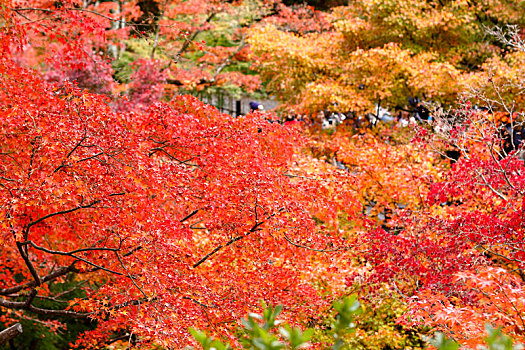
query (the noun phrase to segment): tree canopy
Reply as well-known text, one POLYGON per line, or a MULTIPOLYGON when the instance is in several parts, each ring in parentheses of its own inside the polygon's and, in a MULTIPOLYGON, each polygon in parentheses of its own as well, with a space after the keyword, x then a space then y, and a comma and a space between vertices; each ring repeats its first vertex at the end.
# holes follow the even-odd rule
MULTIPOLYGON (((13 348, 153 348, 180 349, 190 345, 269 349, 291 347, 371 349, 425 347, 424 337, 439 331, 472 348, 485 343, 485 328, 489 331, 489 344, 508 341, 500 331, 524 342, 524 228, 523 73, 525 49, 522 30, 525 1, 444 1, 368 0, 305 4, 274 0, 154 1, 0 0, 0 209, 0 322, 8 333, 0 333, 0 343, 9 337, 13 348), (251 98, 272 97, 281 102, 277 113, 257 110, 237 116, 228 115, 192 96, 201 92, 251 98), (30 338, 17 337, 18 323, 33 333, 30 338), (337 125, 321 126, 332 112, 338 119, 337 125), (288 324, 278 328, 277 315, 288 324)), ((437 348, 453 343, 438 335, 437 348)))

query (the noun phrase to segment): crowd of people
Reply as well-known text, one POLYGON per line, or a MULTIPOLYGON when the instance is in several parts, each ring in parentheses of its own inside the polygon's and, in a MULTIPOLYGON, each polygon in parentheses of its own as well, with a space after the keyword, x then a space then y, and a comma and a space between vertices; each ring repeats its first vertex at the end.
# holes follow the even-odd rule
MULTIPOLYGON (((306 123, 311 126, 317 124, 324 130, 334 130, 343 123, 352 123, 355 129, 360 129, 374 127, 381 123, 403 127, 432 122, 432 115, 426 104, 416 97, 410 97, 406 107, 396 107, 393 112, 386 108, 379 105, 375 105, 375 112, 358 115, 352 112, 346 112, 320 111, 313 119, 311 116, 294 114, 287 114, 278 121, 285 125, 290 125, 302 123, 306 123)), ((498 115, 498 119, 502 126, 500 129, 500 135, 502 142, 501 148, 504 155, 508 155, 514 151, 520 149, 525 138, 525 128, 520 124, 516 122, 512 123, 509 117, 502 113, 502 115, 498 115)), ((253 101, 249 103, 250 108, 250 112, 259 111, 264 111, 264 107, 260 102, 253 101)), ((447 151, 447 155, 452 162, 456 162, 460 155, 456 149, 447 151)), ((480 107, 480 112, 485 112, 480 107)))
MULTIPOLYGON (((310 125, 320 125, 321 129, 326 130, 331 129, 335 130, 337 126, 345 122, 349 122, 353 123, 354 128, 358 129, 377 126, 379 123, 394 124, 404 127, 431 120, 430 112, 420 100, 416 98, 410 98, 408 101, 408 108, 396 108, 393 114, 390 110, 376 104, 374 113, 358 114, 351 112, 320 111, 314 116, 302 115, 290 113, 281 118, 281 122, 286 125, 293 124, 300 122, 306 122, 310 125)), ((259 110, 263 110, 262 106, 256 102, 252 102, 250 105, 252 111, 259 110)))

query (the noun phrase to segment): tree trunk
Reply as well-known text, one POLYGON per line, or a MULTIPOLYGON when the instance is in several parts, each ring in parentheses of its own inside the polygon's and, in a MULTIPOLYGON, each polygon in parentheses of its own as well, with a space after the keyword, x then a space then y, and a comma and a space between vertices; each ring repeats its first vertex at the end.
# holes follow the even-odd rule
POLYGON ((18 335, 22 333, 23 333, 22 326, 20 323, 17 323, 12 326, 0 332, 0 344, 2 344, 12 339, 18 335))

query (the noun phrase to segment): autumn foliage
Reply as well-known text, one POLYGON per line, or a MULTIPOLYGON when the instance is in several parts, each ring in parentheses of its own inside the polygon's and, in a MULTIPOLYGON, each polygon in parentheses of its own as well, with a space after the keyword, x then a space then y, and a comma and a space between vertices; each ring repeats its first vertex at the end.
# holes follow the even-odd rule
POLYGON ((292 143, 298 136, 292 131, 267 122, 256 114, 234 120, 191 98, 180 98, 169 104, 155 104, 143 113, 114 113, 104 97, 84 93, 71 86, 55 87, 5 59, 3 67, 9 67, 9 77, 2 80, 3 121, 2 126, 5 142, 2 146, 3 265, 2 306, 15 312, 4 316, 4 321, 12 320, 23 311, 46 316, 90 317, 99 321, 98 329, 79 341, 82 346, 96 345, 120 330, 132 331, 142 340, 171 346, 187 343, 186 329, 190 326, 213 327, 228 332, 229 324, 257 305, 259 299, 296 307, 294 314, 315 317, 316 308, 328 306, 320 294, 308 284, 318 262, 307 257, 315 252, 295 247, 290 243, 323 246, 327 236, 316 237, 316 226, 309 212, 321 213, 342 203, 323 204, 329 188, 316 186, 287 176, 296 151, 292 143), (54 297, 51 285, 63 283, 73 277, 85 292, 87 299, 72 300, 65 310, 46 310, 38 307, 39 299, 54 297), (18 274, 18 282, 11 278, 18 274))
MULTIPOLYGON (((336 183, 350 181, 336 171, 326 171, 319 175, 333 179, 309 180, 296 165, 310 162, 298 146, 301 137, 296 130, 269 123, 260 113, 234 119, 191 97, 178 97, 168 103, 134 98, 131 102, 142 107, 122 110, 105 95, 90 93, 66 81, 48 82, 44 73, 24 67, 16 60, 16 43, 25 44, 25 32, 19 31, 2 35, 5 49, 1 67, 2 148, 1 152, 2 222, 2 279, 0 291, 4 322, 9 323, 21 318, 43 317, 48 327, 60 327, 57 317, 91 319, 98 327, 78 339, 76 347, 95 347, 123 334, 133 334, 135 346, 151 342, 176 349, 190 342, 187 331, 189 327, 210 328, 223 335, 234 331, 237 319, 258 306, 260 299, 286 305, 291 323, 299 317, 317 318, 318 309, 327 309, 331 302, 311 284, 320 280, 316 271, 327 257, 311 249, 323 249, 328 245, 343 249, 345 242, 329 234, 333 228, 319 229, 311 214, 329 223, 341 206, 349 204, 344 193, 338 193, 338 200, 328 202, 336 183), (56 308, 42 307, 44 300, 61 301, 66 283, 82 295, 56 308)), ((17 14, 4 11, 8 22, 17 14)), ((148 62, 138 69, 146 69, 155 62, 148 62)), ((332 289, 338 286, 324 281, 332 289)))
MULTIPOLYGON (((249 341, 239 337, 239 319, 265 305, 284 305, 281 317, 294 327, 314 329, 310 346, 321 349, 330 346, 330 326, 334 301, 357 291, 365 306, 352 334, 337 333, 337 344, 356 348, 421 347, 420 335, 440 330, 471 348, 483 343, 485 322, 524 342, 524 231, 523 80, 524 45, 519 27, 489 29, 492 40, 481 41, 490 25, 522 25, 520 1, 358 1, 322 12, 308 5, 286 6, 279 1, 142 1, 96 2, 25 0, 0 2, 0 217, 0 321, 5 327, 20 321, 56 332, 74 332, 71 348, 127 347, 180 349, 195 342, 188 329, 199 329, 236 348, 249 341), (299 122, 280 124, 275 114, 258 111, 234 118, 182 92, 225 92, 235 95, 265 91, 281 101, 280 113, 306 116, 299 122), (408 99, 425 100, 429 117, 424 122, 358 123, 366 113, 373 116, 382 107, 390 108, 395 119, 421 111, 412 109, 408 99), (321 131, 318 111, 347 113, 348 119, 340 126, 321 131)), ((192 331, 205 342, 208 336, 192 331)))

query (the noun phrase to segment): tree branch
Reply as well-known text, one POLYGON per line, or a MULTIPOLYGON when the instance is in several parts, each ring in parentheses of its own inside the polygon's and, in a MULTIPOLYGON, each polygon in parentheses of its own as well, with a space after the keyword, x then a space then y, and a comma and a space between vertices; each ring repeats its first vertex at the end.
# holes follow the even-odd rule
POLYGON ((54 171, 54 173, 58 172, 61 168, 65 167, 65 162, 75 151, 79 147, 80 147, 84 140, 85 141, 87 137, 86 131, 84 135, 77 144, 69 151, 61 165, 57 167, 54 171))
POLYGON ((350 248, 348 247, 342 247, 326 249, 318 249, 314 248, 294 242, 285 234, 284 233, 284 237, 286 241, 296 247, 305 249, 317 252, 321 252, 325 253, 330 252, 335 252, 345 250, 350 250, 350 248))
POLYGON ((30 260, 29 259, 29 258, 25 248, 24 250, 24 245, 19 242, 16 242, 16 245, 19 252, 30 272, 34 279, 35 285, 37 286, 41 285, 42 282, 34 266, 30 260))
POLYGON ((20 243, 23 245, 30 245, 36 249, 39 250, 44 251, 44 252, 57 255, 72 256, 77 253, 91 251, 110 251, 114 252, 119 250, 118 248, 100 247, 94 247, 82 248, 67 252, 53 250, 38 246, 34 242, 30 241, 20 243))
POLYGON ((199 209, 197 209, 193 211, 185 217, 178 222, 182 223, 188 220, 199 212, 199 209))
POLYGON ((19 323, 17 323, 12 326, 0 332, 0 345, 12 339, 18 335, 23 333, 22 325, 19 323))
MULTIPOLYGON (((41 281, 43 283, 51 281, 61 276, 66 275, 71 272, 75 272, 74 263, 68 266, 61 267, 55 271, 50 273, 42 278, 41 281)), ((32 281, 10 288, 0 289, 0 295, 7 295, 11 294, 16 293, 22 290, 32 288, 37 286, 36 281, 32 281)))
MULTIPOLYGON (((183 53, 186 51, 190 44, 195 39, 197 35, 203 31, 202 29, 198 29, 194 31, 190 37, 186 39, 186 40, 175 56, 174 59, 174 63, 178 63, 183 53)), ((212 20, 215 15, 215 13, 211 13, 206 19, 200 27, 202 27, 206 24, 212 20)))
POLYGON ((24 239, 27 240, 28 233, 30 228, 35 225, 45 220, 54 216, 70 213, 78 210, 83 209, 90 208, 97 204, 101 202, 101 200, 97 200, 85 205, 80 205, 74 208, 69 209, 52 213, 42 217, 36 220, 31 222, 27 225, 25 230, 24 239))
POLYGON ((248 236, 254 232, 261 230, 259 227, 273 217, 284 210, 284 208, 280 208, 277 212, 272 214, 267 217, 265 221, 257 222, 254 224, 246 234, 233 238, 224 244, 217 245, 217 247, 207 254, 193 265, 193 268, 197 268, 199 266, 223 248, 228 246, 248 236))
POLYGON ((115 22, 119 22, 120 20, 119 19, 115 19, 92 10, 81 8, 67 8, 58 10, 58 9, 54 10, 50 9, 38 8, 13 8, 10 10, 12 10, 18 13, 20 11, 37 11, 42 12, 53 13, 59 11, 74 11, 85 12, 93 14, 109 20, 115 22))
POLYGON ((239 53, 241 49, 245 47, 245 35, 246 34, 242 33, 241 41, 239 45, 235 51, 231 53, 228 57, 217 69, 213 76, 209 82, 209 83, 213 83, 224 68, 228 66, 230 63, 232 58, 239 53))
MULTIPOLYGON (((201 78, 197 84, 200 85, 209 85, 215 83, 217 77, 222 71, 225 68, 231 63, 231 59, 238 53, 239 53, 241 49, 245 47, 245 37, 244 32, 240 43, 236 50, 229 55, 226 59, 216 70, 211 79, 207 79, 201 78)), ((176 79, 168 79, 165 81, 169 84, 178 86, 182 86, 186 85, 181 81, 176 79)))
POLYGON ((84 262, 89 265, 93 266, 104 271, 121 276, 126 276, 123 273, 106 268, 74 254, 74 252, 94 251, 99 250, 111 251, 117 253, 119 249, 113 248, 85 248, 70 252, 66 252, 51 250, 44 247, 40 247, 31 241, 28 241, 23 243, 16 243, 19 244, 27 244, 38 250, 43 251, 50 254, 58 255, 69 256, 73 258, 84 262))
POLYGON ((0 298, 0 306, 12 309, 21 309, 29 311, 39 315, 48 316, 63 316, 70 317, 78 319, 83 319, 88 317, 94 313, 80 313, 72 311, 64 310, 58 310, 44 309, 36 307, 32 305, 27 305, 27 302, 16 302, 10 301, 0 298))

